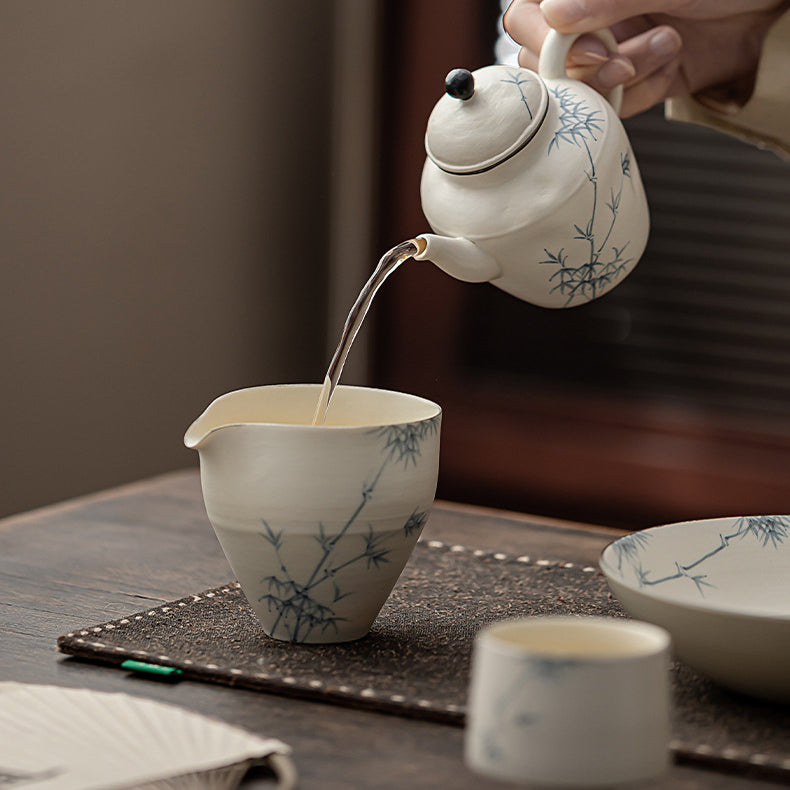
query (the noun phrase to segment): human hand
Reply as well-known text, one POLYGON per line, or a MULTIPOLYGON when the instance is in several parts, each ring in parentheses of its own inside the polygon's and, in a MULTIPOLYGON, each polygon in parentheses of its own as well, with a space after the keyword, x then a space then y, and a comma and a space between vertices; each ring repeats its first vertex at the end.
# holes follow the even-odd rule
POLYGON ((519 65, 536 70, 542 42, 552 26, 562 33, 585 33, 609 27, 619 42, 619 54, 609 53, 600 40, 590 35, 581 35, 571 48, 567 62, 568 75, 587 83, 604 94, 620 83, 625 87, 621 115, 627 117, 643 111, 669 97, 693 94, 722 85, 743 85, 744 100, 751 91, 764 38, 773 23, 788 5, 787 0, 542 0, 514 0, 504 16, 504 29, 520 46, 519 65))

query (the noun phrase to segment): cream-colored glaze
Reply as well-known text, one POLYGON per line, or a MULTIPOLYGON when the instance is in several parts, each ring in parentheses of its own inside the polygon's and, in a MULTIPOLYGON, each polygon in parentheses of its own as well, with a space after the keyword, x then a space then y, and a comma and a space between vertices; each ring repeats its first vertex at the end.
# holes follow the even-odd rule
MULTIPOLYGON (((649 232, 649 214, 644 190, 628 138, 612 104, 593 89, 564 75, 564 56, 576 36, 563 36, 552 30, 543 47, 539 75, 528 70, 494 65, 473 72, 481 92, 465 102, 444 95, 429 119, 421 191, 423 211, 434 232, 417 238, 425 247, 414 258, 430 260, 453 277, 470 282, 489 282, 528 302, 553 308, 581 305, 609 291, 632 271, 644 250, 649 232), (507 147, 497 162, 485 134, 494 126, 476 121, 482 111, 493 113, 500 125, 517 127, 501 137, 505 146, 510 138, 520 141, 516 117, 522 109, 516 92, 508 103, 501 91, 501 82, 514 80, 533 87, 539 80, 548 99, 543 122, 528 121, 531 136, 515 154, 507 147), (452 153, 467 145, 456 172, 448 171, 449 164, 430 155, 436 148, 452 153), (559 285, 567 277, 590 278, 576 290, 559 285), (550 254, 566 257, 565 273, 550 262, 550 254), (580 120, 575 127, 567 119, 576 101, 580 120), (472 164, 478 151, 487 170, 475 172, 472 164), (615 273, 605 277, 604 266, 616 259, 615 273), (611 210, 607 205, 619 194, 618 206, 611 210), (570 102, 561 102, 556 94, 566 92, 570 102), (581 132, 586 117, 596 119, 581 132), (496 102, 485 95, 485 91, 496 92, 496 102)), ((598 33, 613 50, 617 46, 607 30, 598 33)), ((610 98, 619 107, 619 94, 610 98)))
POLYGON ((669 635, 655 626, 613 618, 567 617, 535 617, 495 624, 478 633, 474 647, 464 754, 467 764, 476 772, 499 779, 542 786, 585 788, 645 780, 661 774, 668 765, 669 717, 669 635))
POLYGON ((277 385, 252 388, 229 393, 215 400, 187 431, 184 444, 199 451, 202 490, 207 514, 232 568, 266 633, 278 639, 302 642, 341 642, 366 635, 407 561, 431 509, 438 477, 440 408, 430 401, 403 393, 339 385, 330 403, 325 424, 312 425, 320 385, 277 385))
POLYGON ((651 627, 644 629, 637 624, 622 629, 616 621, 602 621, 592 618, 582 618, 556 621, 550 618, 536 618, 528 621, 503 622, 488 629, 485 636, 494 644, 500 641, 504 647, 517 648, 527 654, 544 657, 560 656, 584 659, 592 657, 627 658, 666 649, 669 641, 667 633, 651 627))
POLYGON ((790 673, 786 656, 790 655, 790 540, 787 535, 790 518, 781 516, 756 516, 690 521, 647 529, 611 543, 601 554, 600 566, 614 594, 632 616, 663 627, 671 633, 675 655, 698 671, 735 691, 773 701, 790 702, 790 673), (761 530, 760 523, 769 524, 761 530))

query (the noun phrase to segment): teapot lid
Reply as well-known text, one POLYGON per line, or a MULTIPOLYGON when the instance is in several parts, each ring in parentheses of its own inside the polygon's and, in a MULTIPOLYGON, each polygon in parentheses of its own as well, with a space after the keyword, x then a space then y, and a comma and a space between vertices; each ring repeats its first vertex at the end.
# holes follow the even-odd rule
POLYGON ((454 174, 472 174, 486 171, 515 155, 529 142, 540 127, 546 115, 548 106, 548 91, 541 78, 535 73, 527 69, 494 65, 484 67, 472 73, 464 69, 455 69, 448 74, 445 83, 446 93, 436 104, 430 116, 425 137, 425 146, 428 157, 441 169, 454 174))

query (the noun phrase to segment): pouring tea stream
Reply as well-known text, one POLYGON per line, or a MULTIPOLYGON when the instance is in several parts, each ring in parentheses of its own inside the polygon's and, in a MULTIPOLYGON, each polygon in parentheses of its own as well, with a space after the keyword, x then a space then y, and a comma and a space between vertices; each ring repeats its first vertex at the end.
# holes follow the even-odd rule
MULTIPOLYGON (((552 30, 544 42, 537 71, 500 65, 487 66, 472 72, 457 68, 448 74, 443 95, 430 115, 425 136, 426 157, 421 180, 421 200, 424 213, 434 233, 417 236, 385 253, 352 309, 326 376, 313 423, 322 422, 350 346, 379 286, 405 259, 429 260, 451 276, 466 282, 488 282, 527 302, 549 308, 565 308, 584 304, 610 291, 632 271, 644 251, 649 233, 649 208, 632 148, 617 114, 622 100, 622 85, 606 97, 566 74, 565 59, 578 34, 560 34, 552 30)), ((594 33, 614 52, 618 45, 608 29, 594 33)))
MULTIPOLYGON (((337 386, 347 354, 374 296, 385 279, 407 259, 429 260, 460 281, 489 282, 527 302, 555 309, 583 304, 606 293, 632 270, 645 248, 649 223, 645 195, 629 143, 617 114, 622 90, 606 98, 565 75, 564 62, 574 37, 552 33, 546 39, 537 72, 500 65, 452 73, 428 123, 420 199, 433 232, 399 244, 383 256, 350 311, 323 385, 275 385, 240 390, 218 397, 186 431, 185 444, 200 453, 201 482, 206 510, 229 561, 266 633, 293 642, 340 642, 366 635, 409 557, 430 512, 438 477, 441 407, 416 396, 362 387, 337 386)), ((613 36, 606 31, 597 33, 611 49, 617 49, 613 36)))

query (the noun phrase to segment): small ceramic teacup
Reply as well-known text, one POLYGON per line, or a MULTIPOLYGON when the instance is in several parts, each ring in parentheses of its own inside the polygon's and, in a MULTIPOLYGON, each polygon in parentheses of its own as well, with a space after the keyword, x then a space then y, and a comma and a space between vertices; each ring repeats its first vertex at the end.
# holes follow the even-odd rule
POLYGON ((321 389, 320 385, 274 385, 231 392, 215 400, 187 431, 184 444, 199 451, 203 494, 207 513, 234 573, 266 633, 275 638, 300 643, 346 642, 366 635, 406 563, 432 508, 437 483, 441 410, 436 404, 410 394, 342 385, 335 390, 324 425, 311 425, 321 389))
POLYGON ((639 622, 608 618, 566 616, 502 621, 479 632, 474 646, 465 747, 466 763, 475 771, 496 778, 540 786, 571 787, 598 787, 645 779, 662 774, 668 763, 669 719, 669 634, 659 627, 639 622))

